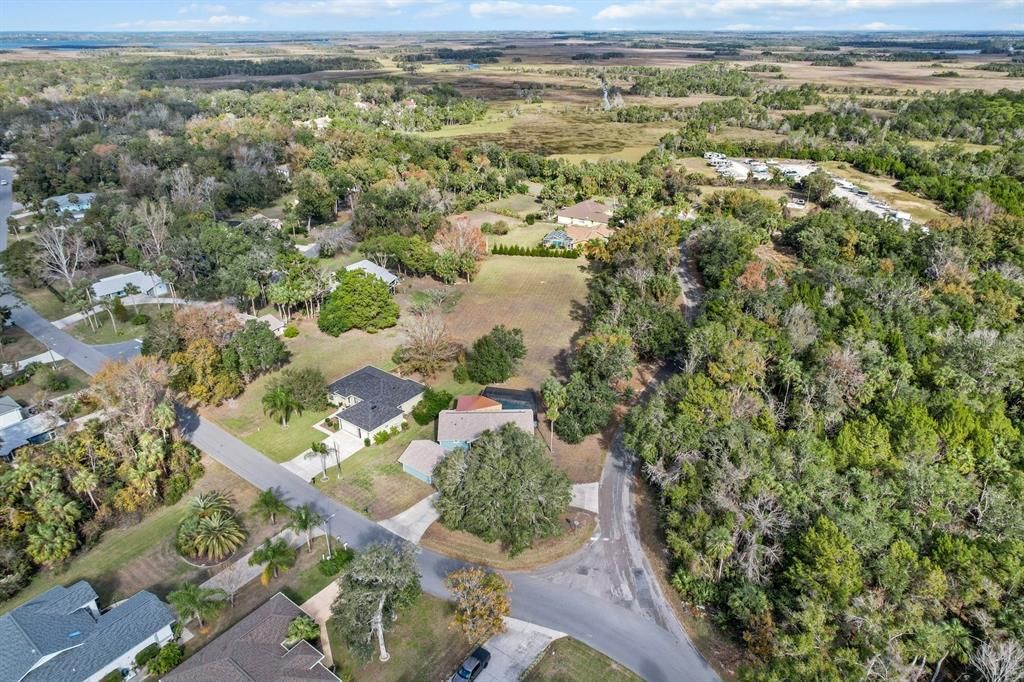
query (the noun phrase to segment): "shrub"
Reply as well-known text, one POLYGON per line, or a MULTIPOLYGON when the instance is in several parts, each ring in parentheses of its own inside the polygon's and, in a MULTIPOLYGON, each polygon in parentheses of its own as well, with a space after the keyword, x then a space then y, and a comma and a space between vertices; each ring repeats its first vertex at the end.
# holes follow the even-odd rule
POLYGON ((377 444, 382 444, 386 442, 390 439, 392 435, 390 431, 380 431, 373 436, 373 441, 377 444))
POLYGON ((101 678, 100 682, 121 682, 124 678, 119 668, 114 670, 113 670, 102 678, 101 678))
POLYGON ((454 368, 453 373, 453 377, 456 382, 460 384, 466 383, 469 379, 468 371, 465 364, 459 364, 454 368))
POLYGON ((299 332, 298 328, 293 325, 287 325, 283 333, 284 337, 289 338, 294 338, 298 336, 299 332))
POLYGON ((495 223, 484 222, 481 226, 481 232, 494 235, 504 235, 508 234, 510 228, 506 221, 501 220, 495 223))
POLYGON ((322 559, 319 563, 318 567, 321 574, 328 577, 336 575, 351 561, 354 556, 354 552, 349 549, 340 549, 333 552, 333 557, 329 559, 322 559))
POLYGON ((169 477, 165 483, 164 488, 164 502, 168 505, 172 505, 178 502, 191 487, 191 481, 184 474, 178 473, 169 477))
POLYGON ((46 373, 42 377, 42 386, 48 391, 54 392, 63 391, 70 387, 70 380, 65 376, 47 367, 46 373))
POLYGON ((132 315, 123 304, 120 299, 115 298, 111 306, 111 311, 115 319, 119 322, 126 322, 131 319, 132 315))
POLYGON ((491 252, 494 255, 541 257, 575 259, 579 257, 580 253, 579 249, 568 249, 550 248, 542 246, 532 247, 525 247, 517 245, 507 245, 497 244, 492 247, 491 252))
POLYGON ((537 213, 530 213, 525 216, 524 220, 527 225, 533 225, 540 217, 537 213))
POLYGON ((364 446, 369 448, 372 444, 371 440, 369 437, 365 437, 367 438, 364 438, 364 446))
POLYGON ((505 381, 515 374, 520 360, 526 355, 522 329, 509 329, 500 325, 495 327, 486 335, 476 340, 467 356, 465 364, 469 378, 479 384, 499 383, 505 381))
POLYGON ((156 643, 151 643, 136 654, 135 659, 136 665, 140 667, 144 666, 151 660, 158 655, 160 649, 160 645, 156 643))
POLYGON ((431 388, 427 388, 422 399, 412 410, 412 415, 415 421, 420 425, 424 425, 428 424, 436 419, 440 411, 448 408, 451 404, 453 397, 449 392, 442 390, 435 390, 431 388))
POLYGON ((184 657, 184 650, 179 644, 172 642, 165 645, 159 652, 150 662, 148 666, 148 670, 152 675, 161 676, 169 672, 179 664, 181 663, 184 657))
POLYGON ((150 321, 150 317, 148 315, 140 313, 135 315, 130 319, 130 323, 134 325, 139 326, 148 325, 150 321))

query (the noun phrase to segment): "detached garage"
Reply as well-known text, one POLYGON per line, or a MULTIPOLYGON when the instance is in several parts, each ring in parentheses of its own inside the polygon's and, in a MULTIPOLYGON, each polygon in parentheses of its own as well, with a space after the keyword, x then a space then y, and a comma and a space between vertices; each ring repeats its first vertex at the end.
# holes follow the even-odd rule
POLYGON ((414 440, 407 447, 399 459, 404 472, 431 485, 433 468, 445 457, 445 451, 437 442, 425 440, 414 440))

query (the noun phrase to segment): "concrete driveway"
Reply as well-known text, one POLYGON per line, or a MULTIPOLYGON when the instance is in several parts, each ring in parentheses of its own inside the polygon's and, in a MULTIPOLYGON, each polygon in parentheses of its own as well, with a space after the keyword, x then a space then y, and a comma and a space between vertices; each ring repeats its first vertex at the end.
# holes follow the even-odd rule
POLYGON ((439 497, 439 493, 434 493, 402 512, 389 519, 380 522, 381 525, 404 539, 417 544, 430 525, 438 519, 439 515, 434 506, 434 501, 439 497))
POLYGON ((564 633, 531 623, 513 618, 505 618, 507 631, 491 638, 483 647, 493 655, 487 669, 477 678, 482 682, 517 682, 553 640, 566 636, 564 633))
MULTIPOLYGON (((329 449, 333 448, 334 452, 328 454, 326 460, 328 470, 339 461, 343 461, 364 447, 364 442, 354 435, 338 431, 322 441, 327 444, 329 449)), ((307 481, 317 476, 321 476, 323 471, 322 463, 319 457, 306 457, 311 451, 307 450, 295 458, 281 464, 284 468, 307 481)), ((311 435, 317 432, 311 431, 311 435)))

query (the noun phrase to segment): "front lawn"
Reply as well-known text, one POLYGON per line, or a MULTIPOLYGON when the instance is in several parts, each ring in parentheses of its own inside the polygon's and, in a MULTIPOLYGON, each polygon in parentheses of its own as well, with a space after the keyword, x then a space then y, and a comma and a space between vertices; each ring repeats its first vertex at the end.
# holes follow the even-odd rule
POLYGON ((639 682, 641 678, 606 656, 575 639, 568 637, 563 637, 551 643, 535 664, 522 678, 522 682, 577 682, 582 680, 608 682, 639 682))
POLYGON ((451 626, 454 610, 448 602, 423 594, 415 603, 399 613, 398 622, 384 635, 390 659, 387 663, 380 663, 376 658, 365 664, 360 664, 346 646, 343 636, 333 620, 327 621, 332 653, 338 675, 345 680, 357 679, 361 682, 380 682, 448 679, 473 648, 460 630, 451 626))
MULTIPOLYGON (((93 330, 87 320, 82 320, 65 330, 79 340, 91 345, 113 344, 137 339, 141 340, 145 337, 147 330, 147 325, 136 325, 129 322, 116 322, 116 327, 109 314, 105 311, 100 311, 93 317, 99 328, 93 330)), ((156 305, 140 305, 137 312, 146 315, 152 318, 161 311, 156 305)), ((135 308, 127 305, 127 310, 134 316, 136 312, 135 308)), ((160 306, 163 310, 169 308, 169 304, 160 306)))

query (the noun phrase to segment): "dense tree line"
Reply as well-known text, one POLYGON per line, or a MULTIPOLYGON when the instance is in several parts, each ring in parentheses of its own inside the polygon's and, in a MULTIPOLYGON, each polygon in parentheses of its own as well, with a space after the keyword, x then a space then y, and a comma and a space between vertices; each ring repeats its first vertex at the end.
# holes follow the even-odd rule
POLYGON ((136 76, 141 80, 168 81, 181 79, 204 78, 231 75, 271 76, 291 74, 301 74, 325 70, 367 70, 381 67, 378 62, 349 55, 319 57, 307 56, 290 58, 246 59, 203 58, 199 57, 179 58, 158 58, 145 60, 136 67, 136 76))

